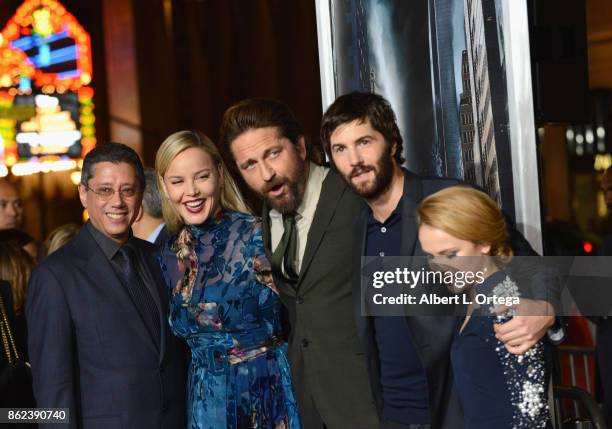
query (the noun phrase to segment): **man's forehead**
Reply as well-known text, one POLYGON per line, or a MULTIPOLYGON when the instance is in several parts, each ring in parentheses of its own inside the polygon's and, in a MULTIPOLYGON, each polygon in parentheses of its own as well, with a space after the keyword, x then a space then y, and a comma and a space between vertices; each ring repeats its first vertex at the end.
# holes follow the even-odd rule
POLYGON ((106 161, 92 164, 92 172, 91 179, 96 179, 99 181, 116 180, 120 179, 124 181, 127 180, 131 180, 136 181, 136 170, 134 166, 126 162, 117 162, 117 163, 106 161))
POLYGON ((330 137, 337 137, 347 130, 351 130, 356 127, 359 127, 363 129, 372 128, 370 121, 367 117, 362 118, 358 118, 338 125, 332 132, 330 137))
POLYGON ((286 141, 290 143, 289 139, 284 137, 277 127, 266 127, 262 128, 256 128, 247 130, 239 136, 233 141, 232 148, 233 152, 244 152, 244 155, 252 156, 258 152, 267 150, 269 147, 286 141))
POLYGON ((277 141, 283 139, 283 136, 281 132, 278 127, 270 126, 268 127, 252 128, 244 132, 242 135, 246 137, 250 142, 265 141, 277 141))
POLYGON ((96 163, 92 165, 92 170, 95 172, 106 172, 104 171, 113 172, 123 172, 130 171, 135 173, 135 169, 133 165, 127 162, 119 161, 121 162, 102 161, 96 163))

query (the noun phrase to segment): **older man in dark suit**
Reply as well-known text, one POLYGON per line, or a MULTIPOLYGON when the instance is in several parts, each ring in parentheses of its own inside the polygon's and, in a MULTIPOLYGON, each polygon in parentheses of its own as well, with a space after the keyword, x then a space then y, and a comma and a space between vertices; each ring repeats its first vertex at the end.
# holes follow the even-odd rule
POLYGON ((133 237, 130 228, 139 211, 145 182, 142 164, 134 151, 123 144, 107 143, 96 147, 85 157, 79 191, 80 200, 89 213, 89 221, 74 239, 48 257, 34 272, 30 281, 27 311, 29 346, 37 405, 41 407, 61 407, 70 409, 70 428, 183 428, 185 424, 185 380, 184 351, 166 324, 167 295, 153 245, 133 237))
POLYGON ((289 312, 291 329, 289 344, 289 356, 304 429, 374 429, 378 424, 352 314, 351 293, 351 278, 354 266, 349 253, 353 245, 353 223, 363 204, 350 190, 337 173, 308 160, 306 142, 300 127, 290 110, 278 101, 257 99, 241 101, 225 112, 221 129, 221 145, 226 157, 234 163, 248 186, 264 200, 263 218, 265 247, 272 264, 274 276, 282 299, 289 312))

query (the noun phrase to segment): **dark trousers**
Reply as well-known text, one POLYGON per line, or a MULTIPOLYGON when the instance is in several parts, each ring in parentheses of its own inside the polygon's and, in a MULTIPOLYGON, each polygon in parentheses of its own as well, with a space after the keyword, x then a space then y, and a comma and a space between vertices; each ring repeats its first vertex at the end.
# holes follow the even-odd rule
POLYGON ((313 396, 308 388, 307 378, 304 369, 304 365, 301 355, 299 359, 295 359, 291 362, 293 382, 299 408, 300 417, 302 422, 303 429, 327 429, 327 428, 317 408, 313 399, 313 396))
POLYGON ((327 429, 319 413, 316 408, 315 404, 311 397, 307 398, 303 398, 300 402, 300 406, 301 405, 299 410, 302 423, 304 429, 327 429))

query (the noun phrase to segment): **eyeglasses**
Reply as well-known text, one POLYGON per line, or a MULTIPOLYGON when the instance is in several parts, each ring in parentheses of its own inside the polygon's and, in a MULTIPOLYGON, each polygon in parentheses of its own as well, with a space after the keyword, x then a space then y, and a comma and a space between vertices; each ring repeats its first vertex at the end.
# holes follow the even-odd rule
POLYGON ((92 188, 87 185, 83 185, 87 190, 92 192, 98 196, 102 200, 109 200, 114 196, 116 192, 119 192, 121 199, 130 199, 135 197, 139 193, 139 189, 135 187, 126 187, 116 190, 111 187, 106 186, 102 186, 95 189, 92 188))

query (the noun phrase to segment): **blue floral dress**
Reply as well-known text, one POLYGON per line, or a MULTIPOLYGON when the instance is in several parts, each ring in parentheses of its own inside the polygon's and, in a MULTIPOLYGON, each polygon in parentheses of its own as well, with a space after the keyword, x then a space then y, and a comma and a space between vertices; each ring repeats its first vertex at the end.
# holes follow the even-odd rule
POLYGON ((161 266, 171 293, 169 321, 175 335, 185 340, 191 349, 191 362, 188 377, 187 428, 196 429, 302 429, 292 387, 285 346, 279 338, 281 331, 281 304, 271 276, 270 265, 264 253, 260 220, 253 216, 222 209, 217 215, 198 226, 188 225, 166 245, 161 256, 161 266))

